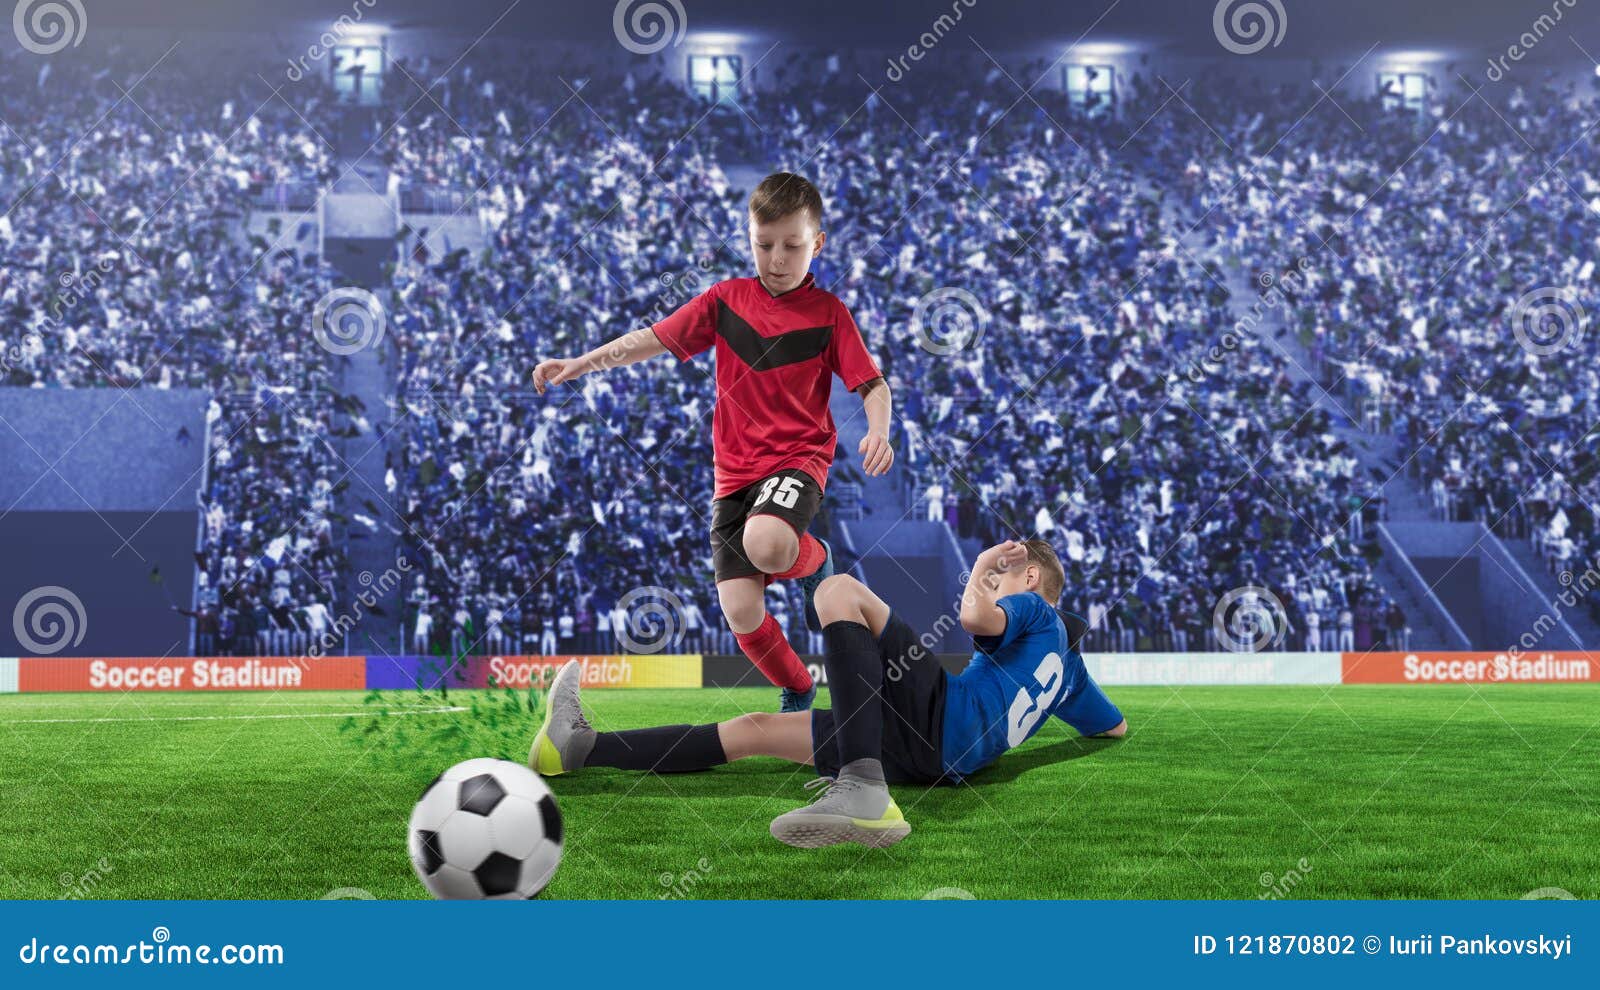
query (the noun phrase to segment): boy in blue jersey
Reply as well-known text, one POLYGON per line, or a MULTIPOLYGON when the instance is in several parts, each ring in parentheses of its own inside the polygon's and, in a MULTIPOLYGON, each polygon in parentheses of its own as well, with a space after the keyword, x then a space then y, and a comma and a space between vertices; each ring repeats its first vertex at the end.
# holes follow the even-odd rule
POLYGON ((552 681, 546 720, 534 742, 529 763, 543 775, 596 766, 663 772, 697 771, 749 756, 772 756, 815 766, 827 790, 817 801, 773 820, 770 833, 789 845, 812 848, 850 842, 879 847, 893 845, 911 831, 888 789, 888 783, 945 783, 970 775, 1029 739, 1052 714, 1086 736, 1119 737, 1127 732, 1126 720, 1089 676, 1077 648, 1086 623, 1056 610, 1065 578, 1058 558, 1046 540, 1007 541, 983 552, 974 564, 959 606, 961 626, 973 636, 976 651, 961 675, 946 674, 922 639, 864 584, 846 575, 830 576, 817 590, 815 601, 823 626, 832 709, 777 714, 751 713, 716 725, 677 726, 604 733, 594 731, 582 714, 579 693, 580 667, 573 660, 552 681))

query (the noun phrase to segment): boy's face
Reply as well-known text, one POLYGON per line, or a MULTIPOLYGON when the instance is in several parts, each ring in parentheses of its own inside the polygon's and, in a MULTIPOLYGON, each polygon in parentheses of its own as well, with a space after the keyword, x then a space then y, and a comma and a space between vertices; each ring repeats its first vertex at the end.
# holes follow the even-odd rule
POLYGON ((1042 569, 1036 564, 1026 561, 1023 565, 1015 567, 998 575, 997 598, 1038 590, 1042 576, 1042 569))
POLYGON ((1038 590, 1042 582, 1042 568, 1031 561, 1025 561, 1006 570, 993 570, 984 575, 984 582, 987 588, 992 591, 997 599, 1017 594, 1038 590))
POLYGON ((761 282, 770 293, 777 295, 799 286, 808 272, 811 260, 819 254, 827 237, 803 210, 767 223, 759 223, 752 214, 749 223, 752 256, 761 282))

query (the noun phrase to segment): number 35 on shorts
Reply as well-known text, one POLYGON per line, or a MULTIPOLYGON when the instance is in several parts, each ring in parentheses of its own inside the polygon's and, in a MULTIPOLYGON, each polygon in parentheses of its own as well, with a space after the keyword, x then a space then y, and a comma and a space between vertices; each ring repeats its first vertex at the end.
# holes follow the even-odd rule
POLYGON ((752 507, 759 506, 770 500, 775 504, 784 508, 794 508, 803 490, 803 479, 793 476, 788 477, 772 477, 765 480, 752 507))

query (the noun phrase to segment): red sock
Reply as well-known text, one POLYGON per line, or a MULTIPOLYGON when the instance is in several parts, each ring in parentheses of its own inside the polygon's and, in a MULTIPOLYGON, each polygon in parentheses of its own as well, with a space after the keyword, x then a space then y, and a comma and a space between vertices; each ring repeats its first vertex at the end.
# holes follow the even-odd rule
POLYGON ((822 565, 827 554, 819 540, 809 533, 804 533, 800 535, 798 555, 795 562, 788 570, 771 575, 772 580, 786 580, 806 577, 816 572, 822 565))
POLYGON ((802 692, 808 690, 813 686, 810 673, 789 644, 775 618, 769 613, 757 629, 748 633, 734 635, 741 649, 774 686, 802 692))

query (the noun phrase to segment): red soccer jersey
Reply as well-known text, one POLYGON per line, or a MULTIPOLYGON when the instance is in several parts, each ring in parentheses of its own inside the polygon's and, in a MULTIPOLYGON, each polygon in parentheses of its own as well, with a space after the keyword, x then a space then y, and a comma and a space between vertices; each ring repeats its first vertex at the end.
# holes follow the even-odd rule
POLYGON ((717 391, 713 428, 715 498, 721 498, 783 469, 802 468, 824 488, 836 441, 836 430, 829 408, 832 376, 837 373, 851 391, 882 375, 849 312, 836 296, 816 286, 810 273, 799 287, 775 297, 755 278, 736 278, 716 284, 651 328, 666 348, 684 361, 716 344, 717 391))

